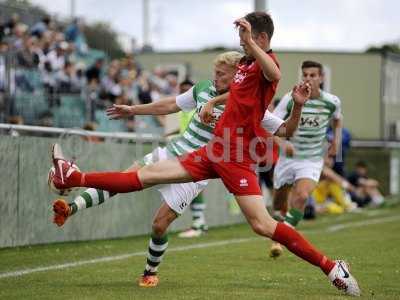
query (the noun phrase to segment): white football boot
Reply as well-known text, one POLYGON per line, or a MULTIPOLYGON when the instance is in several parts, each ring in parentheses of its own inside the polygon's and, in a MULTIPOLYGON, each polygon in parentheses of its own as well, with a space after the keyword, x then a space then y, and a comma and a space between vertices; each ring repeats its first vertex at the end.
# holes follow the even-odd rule
POLYGON ((345 294, 353 296, 360 296, 361 291, 356 280, 350 273, 349 267, 347 263, 341 260, 336 260, 334 268, 329 273, 328 277, 332 284, 338 289, 344 292, 345 294))

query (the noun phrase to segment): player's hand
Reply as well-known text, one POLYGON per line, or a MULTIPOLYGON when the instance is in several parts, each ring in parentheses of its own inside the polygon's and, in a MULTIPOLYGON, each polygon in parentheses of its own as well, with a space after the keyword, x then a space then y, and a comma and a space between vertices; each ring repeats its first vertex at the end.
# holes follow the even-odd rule
POLYGON ((202 123, 207 124, 209 124, 215 121, 215 117, 213 116, 214 104, 213 102, 209 101, 203 106, 199 114, 200 120, 201 118, 202 123))
POLYGON ((127 118, 134 115, 133 106, 123 105, 119 105, 113 104, 113 106, 108 108, 107 107, 106 113, 110 120, 111 119, 118 119, 127 118))
POLYGON ((239 28, 239 36, 241 40, 242 41, 247 44, 249 44, 252 40, 252 30, 251 25, 245 18, 241 18, 234 21, 235 26, 239 28))
POLYGON ((304 82, 295 86, 292 91, 292 96, 295 103, 299 105, 303 106, 308 99, 310 98, 311 94, 311 85, 308 83, 304 83, 304 82))

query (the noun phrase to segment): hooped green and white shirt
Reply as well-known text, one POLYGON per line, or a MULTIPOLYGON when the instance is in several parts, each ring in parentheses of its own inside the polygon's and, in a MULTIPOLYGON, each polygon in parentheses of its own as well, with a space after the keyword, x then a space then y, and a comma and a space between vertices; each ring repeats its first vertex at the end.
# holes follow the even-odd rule
MULTIPOLYGON (((342 119, 341 108, 341 104, 340 99, 336 96, 321 90, 319 99, 309 99, 305 104, 302 111, 300 123, 298 128, 290 140, 294 146, 295 150, 294 158, 310 158, 323 157, 325 148, 326 138, 326 134, 329 124, 332 119, 342 119)), ((281 100, 273 112, 273 114, 283 119, 287 119, 291 112, 294 103, 291 93, 287 93, 281 100)))
MULTIPOLYGON (((206 102, 217 96, 217 92, 211 80, 204 80, 199 82, 188 91, 176 97, 176 103, 181 110, 185 112, 196 110, 182 135, 174 139, 166 145, 167 149, 173 155, 178 156, 192 152, 205 145, 213 138, 213 132, 216 122, 209 124, 203 124, 200 119, 199 113, 206 102)), ((219 105, 214 107, 213 114, 217 121, 223 112, 225 105, 219 105)))

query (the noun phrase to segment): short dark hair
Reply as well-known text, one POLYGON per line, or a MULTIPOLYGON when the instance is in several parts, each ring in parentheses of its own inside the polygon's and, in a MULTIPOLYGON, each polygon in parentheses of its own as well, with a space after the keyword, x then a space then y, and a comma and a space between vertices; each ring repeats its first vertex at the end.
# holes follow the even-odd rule
POLYGON ((253 12, 246 15, 245 18, 251 25, 253 31, 257 34, 264 32, 268 35, 269 40, 271 40, 274 32, 274 26, 273 21, 271 17, 268 13, 264 12, 256 11, 257 12, 253 12))
POLYGON ((194 84, 194 82, 193 81, 189 79, 186 79, 179 84, 180 86, 187 85, 193 86, 194 84))
POLYGON ((310 68, 318 68, 321 75, 323 74, 323 67, 321 63, 315 61, 311 61, 310 60, 306 61, 303 61, 301 68, 301 69, 310 68))

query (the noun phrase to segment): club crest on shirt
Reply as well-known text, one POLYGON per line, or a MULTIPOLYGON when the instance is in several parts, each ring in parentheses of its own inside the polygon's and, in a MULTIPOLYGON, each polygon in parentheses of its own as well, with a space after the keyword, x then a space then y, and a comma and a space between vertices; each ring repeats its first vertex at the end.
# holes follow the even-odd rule
POLYGON ((247 72, 240 70, 238 70, 233 79, 233 82, 237 84, 241 84, 246 77, 247 76, 247 72))

